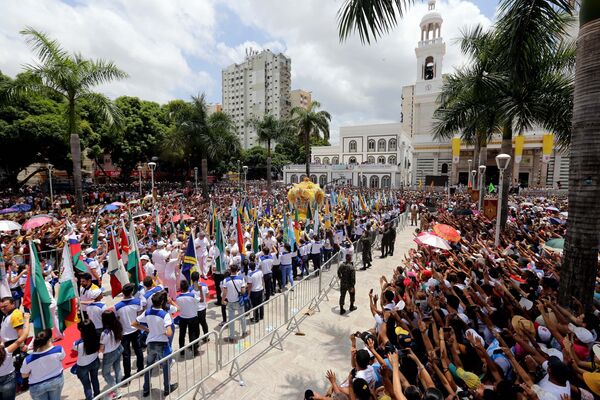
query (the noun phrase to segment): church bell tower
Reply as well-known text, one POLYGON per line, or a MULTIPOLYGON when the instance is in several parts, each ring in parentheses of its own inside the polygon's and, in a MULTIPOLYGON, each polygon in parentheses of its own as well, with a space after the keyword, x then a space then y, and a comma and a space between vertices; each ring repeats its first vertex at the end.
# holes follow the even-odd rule
POLYGON ((442 72, 443 60, 446 50, 446 45, 442 38, 441 31, 443 20, 441 14, 436 11, 436 0, 428 0, 428 12, 422 19, 420 23, 421 34, 421 38, 415 51, 417 59, 417 75, 415 91, 415 95, 424 94, 435 93, 440 91, 442 86, 442 72))

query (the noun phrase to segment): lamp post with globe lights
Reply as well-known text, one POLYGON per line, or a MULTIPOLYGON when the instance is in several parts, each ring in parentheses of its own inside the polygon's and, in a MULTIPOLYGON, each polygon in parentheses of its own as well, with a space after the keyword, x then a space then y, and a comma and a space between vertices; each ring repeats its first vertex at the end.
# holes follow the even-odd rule
POLYGON ((501 201, 503 193, 503 181, 504 171, 507 169, 511 159, 511 156, 507 154, 500 154, 496 156, 496 163, 499 170, 499 188, 498 195, 497 216, 495 236, 495 246, 498 247, 499 246, 501 223, 501 201))

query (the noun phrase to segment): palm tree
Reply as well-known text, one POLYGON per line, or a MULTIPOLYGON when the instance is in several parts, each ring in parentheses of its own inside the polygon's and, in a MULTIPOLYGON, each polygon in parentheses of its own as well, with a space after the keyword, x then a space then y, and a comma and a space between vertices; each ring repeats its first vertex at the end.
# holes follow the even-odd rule
POLYGON ((80 53, 70 54, 64 50, 56 40, 52 40, 44 33, 31 28, 20 31, 38 58, 40 63, 26 66, 26 72, 31 75, 32 79, 24 80, 14 80, 23 84, 5 87, 2 94, 8 99, 23 95, 29 92, 51 92, 65 99, 67 107, 66 115, 72 161, 73 165, 73 180, 77 210, 81 211, 83 207, 82 177, 81 166, 80 126, 78 105, 81 100, 88 100, 97 106, 106 123, 113 125, 119 125, 121 115, 119 110, 109 98, 104 95, 91 91, 94 87, 114 80, 126 78, 127 74, 108 61, 85 59, 80 53))
POLYGON ((587 311, 592 309, 598 262, 600 222, 600 184, 598 180, 600 173, 600 136, 597 131, 600 124, 600 111, 598 100, 600 92, 600 4, 595 0, 582 0, 580 12, 580 26, 577 51, 573 121, 573 128, 570 147, 569 192, 568 196, 569 216, 567 223, 567 231, 560 277, 559 302, 564 305, 571 304, 574 297, 580 300, 587 311))
POLYGON ((240 148, 239 140, 234 132, 232 119, 221 111, 208 116, 205 94, 196 96, 192 96, 192 101, 188 103, 175 103, 170 115, 173 122, 173 130, 163 145, 173 151, 178 150, 189 168, 200 161, 201 165, 202 183, 204 195, 208 197, 208 160, 215 160, 240 148))
POLYGON ((288 120, 283 119, 283 120, 278 119, 269 113, 260 118, 255 118, 248 121, 248 125, 252 126, 256 131, 259 141, 267 144, 267 190, 270 195, 271 191, 272 175, 271 168, 271 146, 272 142, 276 142, 285 136, 289 135, 291 132, 291 126, 288 120))
POLYGON ((320 103, 316 101, 312 101, 307 108, 301 107, 295 107, 291 113, 291 121, 304 145, 306 153, 306 176, 310 178, 310 162, 311 158, 310 143, 310 138, 315 137, 319 138, 322 134, 325 139, 329 139, 330 134, 329 129, 329 123, 331 120, 331 116, 329 112, 323 110, 317 111, 320 107, 320 103))

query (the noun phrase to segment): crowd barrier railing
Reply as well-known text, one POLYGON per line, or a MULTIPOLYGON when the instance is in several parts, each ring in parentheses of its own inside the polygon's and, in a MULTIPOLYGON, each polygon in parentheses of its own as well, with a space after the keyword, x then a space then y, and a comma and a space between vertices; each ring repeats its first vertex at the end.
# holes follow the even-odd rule
MULTIPOLYGON (((240 358, 261 343, 270 338, 268 346, 283 351, 283 334, 281 330, 300 332, 299 327, 302 319, 297 317, 302 313, 319 311, 319 304, 328 297, 328 293, 339 285, 337 268, 342 261, 342 253, 338 251, 322 264, 321 268, 312 272, 281 293, 276 294, 260 304, 242 313, 226 323, 217 331, 212 331, 206 334, 149 366, 125 380, 99 394, 94 400, 104 399, 112 392, 118 390, 125 398, 142 398, 144 374, 150 372, 152 388, 159 389, 162 399, 163 383, 163 371, 155 372, 165 363, 170 363, 170 383, 178 383, 178 388, 172 393, 165 397, 178 399, 193 393, 193 398, 200 395, 203 400, 207 397, 205 382, 220 371, 229 368, 229 377, 237 379, 240 384, 244 384, 240 362, 240 358), (200 349, 199 356, 191 357, 192 348, 198 345, 200 349), (248 321, 258 310, 259 318, 252 322, 248 321), (181 360, 180 355, 183 350, 186 359, 181 360), (260 319, 260 309, 264 318, 260 319)), ((397 231, 404 229, 408 219, 408 211, 393 220, 397 231)), ((357 267, 362 261, 361 249, 358 241, 354 243, 354 263, 357 267)), ((377 235, 372 248, 380 244, 381 235, 377 235)))

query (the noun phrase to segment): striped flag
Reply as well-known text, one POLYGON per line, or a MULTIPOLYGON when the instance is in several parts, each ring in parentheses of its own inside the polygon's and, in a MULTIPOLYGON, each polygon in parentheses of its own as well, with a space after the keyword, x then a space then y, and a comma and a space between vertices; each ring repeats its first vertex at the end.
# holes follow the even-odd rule
POLYGON ((71 233, 68 238, 69 248, 72 259, 72 263, 74 267, 81 272, 87 272, 87 269, 84 260, 80 242, 78 240, 75 234, 71 233))
POLYGON ((122 261, 118 246, 115 230, 113 229, 111 232, 109 239, 108 268, 108 272, 110 276, 110 284, 113 298, 120 294, 124 285, 130 281, 122 261))
POLYGON ((188 243, 184 257, 183 264, 181 270, 181 272, 190 283, 191 281, 190 277, 193 272, 198 270, 197 266, 198 262, 197 261, 197 257, 195 248, 194 243, 193 231, 189 236, 188 243))
POLYGON ((216 269, 217 273, 223 273, 226 267, 224 264, 225 241, 223 237, 223 230, 221 222, 219 218, 217 218, 216 223, 216 231, 215 236, 216 246, 219 251, 218 261, 217 259, 216 263, 216 269))
POLYGON ((53 328, 53 322, 50 307, 52 299, 47 289, 36 249, 31 240, 29 242, 30 258, 30 262, 23 303, 24 307, 30 308, 31 312, 31 319, 34 325, 34 330, 36 334, 41 330, 53 328))
POLYGON ((69 244, 65 244, 62 255, 62 259, 61 272, 59 282, 59 286, 57 298, 57 314, 59 322, 59 328, 61 332, 64 332, 67 327, 78 322, 77 311, 77 300, 75 288, 75 281, 72 258, 70 251, 69 244))
POLYGON ((137 286, 144 280, 145 276, 145 271, 141 263, 140 256, 139 245, 137 237, 135 230, 135 225, 132 219, 130 222, 129 235, 129 249, 127 267, 129 274, 129 280, 137 286))
POLYGON ((237 227, 236 225, 237 231, 237 235, 238 247, 241 255, 246 255, 244 243, 243 231, 239 214, 237 214, 237 227))

